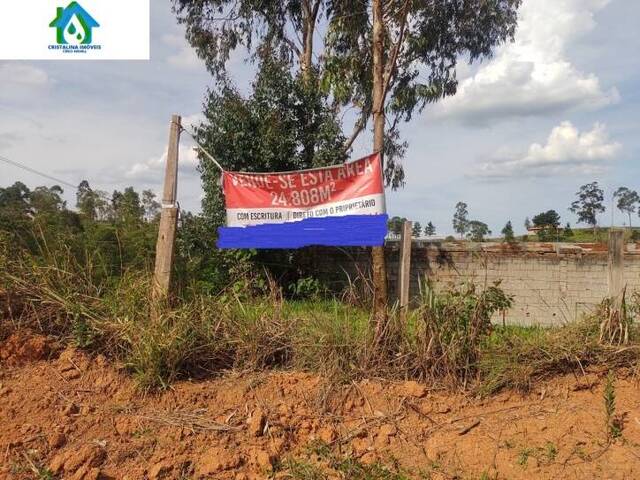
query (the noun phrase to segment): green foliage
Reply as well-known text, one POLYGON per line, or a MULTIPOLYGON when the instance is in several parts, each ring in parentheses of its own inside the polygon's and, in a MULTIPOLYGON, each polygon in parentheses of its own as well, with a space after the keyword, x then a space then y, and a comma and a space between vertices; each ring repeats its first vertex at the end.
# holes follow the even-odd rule
POLYGON ((403 224, 408 220, 403 217, 394 216, 388 220, 388 228, 389 232, 396 236, 400 236, 402 232, 403 224))
POLYGON ((470 227, 470 222, 468 216, 468 207, 466 203, 462 202, 458 202, 455 208, 455 212, 453 218, 453 227, 455 232, 459 234, 461 238, 469 231, 470 227))
POLYGON ((501 232, 504 237, 504 241, 508 243, 513 243, 515 242, 515 238, 513 229, 511 221, 508 221, 507 223, 501 232))
MULTIPOLYGON (((228 74, 227 68, 231 53, 237 49, 248 49, 251 61, 261 61, 268 55, 306 76, 313 72, 317 74, 314 79, 306 78, 311 89, 326 92, 325 103, 343 111, 355 107, 357 116, 350 141, 345 143, 345 150, 349 150, 353 140, 365 130, 373 112, 372 77, 372 40, 371 1, 356 3, 344 0, 317 0, 310 2, 265 0, 172 0, 180 22, 186 25, 187 38, 218 83, 225 83, 228 74), (320 46, 313 47, 320 31, 325 34, 320 46)), ((470 2, 463 5, 448 0, 444 2, 408 2, 403 7, 391 3, 385 11, 385 45, 387 64, 383 69, 389 73, 386 101, 382 107, 389 119, 385 142, 385 175, 388 184, 396 188, 404 183, 404 173, 400 161, 406 149, 406 143, 399 138, 400 121, 409 121, 415 111, 456 92, 458 82, 456 73, 458 59, 463 58, 473 62, 490 56, 495 46, 514 38, 519 0, 503 0, 486 3, 470 2)))
POLYGON ((430 220, 425 228, 425 235, 429 237, 430 237, 436 234, 436 228, 430 220))
POLYGON ((555 229, 559 228, 561 216, 554 210, 548 210, 537 215, 532 218, 533 226, 541 228, 545 228, 549 227, 555 229))
POLYGON ((487 224, 477 220, 473 220, 468 223, 469 232, 468 230, 467 236, 471 241, 478 242, 482 242, 485 240, 485 236, 489 235, 492 233, 487 224))
POLYGON ((504 293, 497 283, 482 291, 472 284, 464 284, 438 292, 428 282, 422 293, 421 303, 416 312, 416 318, 418 322, 416 337, 416 367, 425 378, 446 378, 455 380, 463 384, 472 379, 475 374, 481 346, 491 331, 491 319, 494 313, 508 309, 512 306, 513 298, 504 293))
POLYGON ((626 187, 620 187, 614 192, 613 196, 617 201, 616 205, 619 210, 625 214, 627 214, 629 219, 629 226, 631 226, 631 222, 632 214, 636 212, 637 206, 640 202, 640 197, 637 192, 626 187))
MULTIPOLYGON (((340 122, 335 112, 327 104, 326 94, 310 88, 302 75, 292 75, 286 64, 267 57, 260 64, 251 95, 246 99, 230 85, 225 84, 220 92, 213 90, 209 92, 204 111, 205 121, 195 129, 198 140, 227 170, 257 172, 298 170, 340 163, 346 160, 340 122)), ((203 206, 204 216, 212 227, 224 224, 224 213, 222 193, 218 182, 220 171, 209 158, 201 157, 200 167, 205 195, 203 206)))
POLYGON ((416 221, 416 222, 413 223, 412 230, 412 237, 413 237, 417 238, 421 236, 422 232, 422 227, 420 223, 416 221))
MULTIPOLYGON (((640 358, 636 349, 620 349, 616 346, 602 345, 599 339, 601 318, 595 314, 579 321, 557 328, 529 327, 496 327, 491 335, 485 339, 481 348, 481 354, 478 365, 481 380, 476 387, 481 394, 488 395, 505 388, 513 388, 527 393, 535 383, 549 378, 555 375, 578 372, 590 365, 605 365, 611 369, 628 367, 636 364, 640 358)), ((637 340, 637 330, 634 334, 637 340)))
POLYGON ((548 210, 533 217, 533 226, 537 228, 537 235, 539 240, 544 242, 549 241, 559 240, 560 215, 554 210, 548 210))
POLYGON ((408 480, 408 476, 396 468, 391 468, 379 463, 368 464, 362 463, 358 459, 343 455, 339 452, 334 450, 330 445, 320 442, 310 445, 308 456, 314 458, 313 464, 306 458, 290 458, 284 461, 277 469, 289 478, 300 480, 311 480, 331 478, 342 478, 354 480, 408 480))
POLYGON ((563 235, 564 239, 569 240, 570 240, 574 237, 574 233, 569 222, 568 224, 568 221, 563 231, 563 235))
POLYGON ((299 278, 295 283, 291 283, 288 288, 293 297, 297 299, 318 299, 326 290, 318 279, 311 277, 305 277, 303 278, 299 278))
POLYGON ((607 376, 603 394, 604 405, 605 409, 605 414, 607 438, 611 441, 622 436, 622 422, 620 418, 616 413, 616 402, 615 379, 613 372, 610 370, 607 376))
POLYGON ((582 186, 576 194, 577 198, 572 204, 569 210, 577 215, 579 223, 585 223, 592 226, 594 230, 597 225, 597 215, 606 211, 604 204, 604 191, 599 187, 598 182, 594 182, 582 186))

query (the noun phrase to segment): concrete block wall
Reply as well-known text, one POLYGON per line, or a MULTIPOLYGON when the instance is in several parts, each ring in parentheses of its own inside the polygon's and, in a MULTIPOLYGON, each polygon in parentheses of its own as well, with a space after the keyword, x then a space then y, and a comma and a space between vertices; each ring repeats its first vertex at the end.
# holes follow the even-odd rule
MULTIPOLYGON (((586 312, 592 311, 608 294, 608 254, 605 246, 593 244, 550 244, 528 243, 512 247, 502 244, 483 244, 414 242, 412 250, 411 283, 410 296, 415 299, 420 294, 420 284, 429 279, 438 289, 449 283, 472 281, 480 285, 501 281, 501 288, 514 297, 514 307, 505 314, 505 321, 510 324, 533 325, 557 325, 576 320, 586 312)), ((629 292, 640 291, 640 252, 629 246, 624 257, 624 279, 629 292)), ((396 295, 399 251, 392 242, 387 250, 389 283, 391 294, 396 295)), ((503 321, 501 314, 495 321, 503 321)))

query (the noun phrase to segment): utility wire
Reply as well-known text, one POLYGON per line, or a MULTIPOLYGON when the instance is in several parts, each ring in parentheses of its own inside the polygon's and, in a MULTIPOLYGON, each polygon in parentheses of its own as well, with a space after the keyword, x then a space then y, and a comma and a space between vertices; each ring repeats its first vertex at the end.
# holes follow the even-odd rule
POLYGON ((34 169, 23 164, 18 162, 13 161, 3 156, 0 156, 0 161, 5 163, 16 167, 48 179, 60 184, 76 189, 78 186, 52 176, 34 169))

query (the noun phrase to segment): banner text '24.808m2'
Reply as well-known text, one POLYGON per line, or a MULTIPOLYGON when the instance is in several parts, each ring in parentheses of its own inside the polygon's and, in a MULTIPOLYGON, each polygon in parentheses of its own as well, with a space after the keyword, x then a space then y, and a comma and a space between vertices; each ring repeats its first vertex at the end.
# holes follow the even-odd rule
POLYGON ((379 246, 383 244, 387 229, 387 220, 384 189, 380 156, 375 154, 344 165, 295 172, 273 173, 251 173, 223 172, 223 185, 227 215, 227 226, 219 229, 218 247, 223 248, 298 248, 310 245, 345 246, 379 246))

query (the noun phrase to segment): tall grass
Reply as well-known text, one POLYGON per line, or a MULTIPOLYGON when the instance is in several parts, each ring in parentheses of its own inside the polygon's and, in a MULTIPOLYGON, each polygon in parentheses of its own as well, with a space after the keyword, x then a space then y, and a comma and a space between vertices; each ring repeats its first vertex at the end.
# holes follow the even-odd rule
POLYGON ((512 300, 496 284, 483 289, 471 284, 444 286, 437 290, 428 285, 419 304, 405 325, 391 312, 391 347, 382 351, 373 350, 368 309, 346 304, 338 299, 318 299, 310 301, 285 301, 276 285, 263 277, 259 281, 243 276, 240 284, 214 294, 186 288, 173 304, 152 304, 150 273, 143 270, 127 271, 117 278, 107 277, 94 270, 90 255, 80 258, 69 249, 59 246, 54 250, 43 246, 38 256, 3 249, 0 241, 0 298, 6 305, 3 316, 12 319, 11 327, 22 324, 59 337, 91 351, 102 353, 123 362, 144 388, 165 387, 179 378, 216 374, 228 370, 295 369, 322 373, 340 381, 347 381, 368 376, 402 379, 413 378, 465 388, 471 386, 486 394, 507 387, 526 389, 535 381, 554 373, 578 370, 592 363, 603 362, 612 365, 629 365, 637 361, 638 351, 634 345, 621 349, 599 344, 598 318, 560 330, 493 328, 491 318, 497 312, 510 307, 512 300))
POLYGON ((413 369, 423 378, 445 378, 455 383, 460 381, 465 385, 475 376, 482 343, 490 334, 492 330, 491 318, 496 312, 510 308, 513 300, 500 289, 498 283, 482 290, 470 282, 457 286, 452 286, 439 292, 428 283, 423 290, 421 303, 414 313, 415 333, 409 339, 409 356, 413 357, 413 369))

